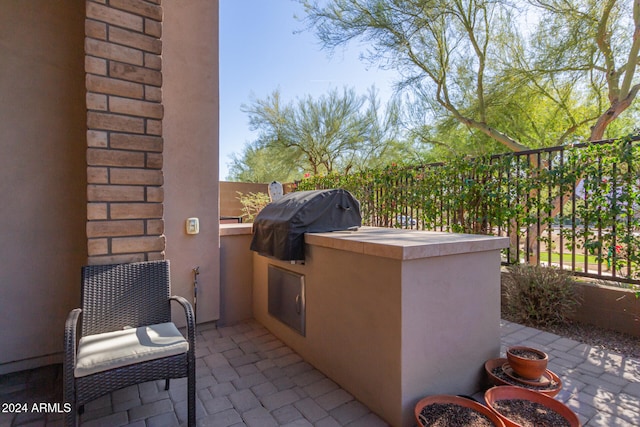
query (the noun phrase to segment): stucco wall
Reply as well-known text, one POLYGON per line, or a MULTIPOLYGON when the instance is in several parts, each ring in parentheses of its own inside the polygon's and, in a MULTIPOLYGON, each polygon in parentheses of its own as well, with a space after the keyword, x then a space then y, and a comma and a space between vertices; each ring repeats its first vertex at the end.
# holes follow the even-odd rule
POLYGON ((224 326, 232 325, 241 321, 253 318, 252 301, 253 267, 253 252, 249 250, 252 237, 252 231, 251 224, 221 224, 220 237, 221 241, 220 268, 221 297, 219 325, 224 326))
POLYGON ((0 111, 0 292, 0 373, 61 361, 64 323, 68 311, 79 304, 79 272, 87 257, 85 230, 86 214, 86 183, 85 140, 86 126, 84 78, 84 2, 39 0, 2 2, 0 17, 0 111))
POLYGON ((394 280, 400 275, 400 262, 314 246, 307 246, 307 261, 303 265, 268 259, 254 253, 253 309, 254 317, 313 366, 321 371, 379 414, 391 414, 395 421, 399 419, 400 372, 401 316, 398 310, 400 303, 394 280), (303 337, 268 313, 268 278, 267 269, 270 264, 305 275, 306 309, 306 336, 303 337))
POLYGON ((590 324, 603 328, 610 329, 629 334, 640 338, 640 299, 635 297, 635 292, 629 289, 622 289, 586 283, 577 283, 577 289, 582 303, 573 317, 581 323, 590 324))
POLYGON ((192 0, 187 2, 163 1, 164 14, 163 27, 163 100, 165 111, 163 122, 164 152, 164 210, 166 245, 165 257, 171 261, 173 292, 192 299, 193 267, 200 266, 197 318, 198 323, 215 320, 219 318, 219 290, 218 175, 218 106, 219 102, 218 79, 218 1, 204 0, 192 0), (185 231, 185 220, 190 217, 198 217, 200 222, 200 234, 188 236, 185 231))

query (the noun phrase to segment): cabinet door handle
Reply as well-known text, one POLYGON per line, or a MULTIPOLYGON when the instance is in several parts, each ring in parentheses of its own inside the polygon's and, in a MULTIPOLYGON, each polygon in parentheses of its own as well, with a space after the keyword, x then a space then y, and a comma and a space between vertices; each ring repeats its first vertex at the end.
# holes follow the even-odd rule
POLYGON ((301 312, 301 301, 300 294, 297 294, 295 300, 296 306, 296 310, 297 314, 300 314, 301 312))

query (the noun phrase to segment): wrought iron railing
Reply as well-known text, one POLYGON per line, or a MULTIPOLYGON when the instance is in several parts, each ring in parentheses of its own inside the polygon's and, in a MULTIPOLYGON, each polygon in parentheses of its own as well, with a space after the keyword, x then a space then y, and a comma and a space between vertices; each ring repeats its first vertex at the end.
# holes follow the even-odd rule
POLYGON ((300 189, 340 187, 348 189, 360 200, 364 223, 368 225, 453 232, 481 233, 510 237, 510 247, 503 252, 504 264, 531 263, 556 266, 579 275, 640 285, 640 149, 637 136, 620 139, 532 150, 474 159, 458 159, 451 162, 409 167, 392 166, 385 169, 343 176, 313 177, 299 183, 300 189))

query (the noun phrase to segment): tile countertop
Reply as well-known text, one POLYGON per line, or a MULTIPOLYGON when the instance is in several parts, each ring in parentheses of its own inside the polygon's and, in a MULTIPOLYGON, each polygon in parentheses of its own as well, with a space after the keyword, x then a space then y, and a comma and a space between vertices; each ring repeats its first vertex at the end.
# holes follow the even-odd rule
POLYGON ((413 230, 372 227, 365 226, 355 231, 339 231, 323 233, 309 233, 305 235, 305 244, 348 251, 381 257, 402 260, 409 260, 434 257, 502 249, 508 247, 509 239, 505 237, 413 230))
MULTIPOLYGON (((305 233, 305 243, 311 245, 400 260, 408 260, 450 255, 502 249, 508 247, 510 240, 506 237, 502 237, 416 230, 396 229, 364 226, 355 231, 339 231, 320 233, 305 233)), ((252 234, 252 223, 242 223, 238 224, 220 224, 220 236, 227 236, 252 234)))

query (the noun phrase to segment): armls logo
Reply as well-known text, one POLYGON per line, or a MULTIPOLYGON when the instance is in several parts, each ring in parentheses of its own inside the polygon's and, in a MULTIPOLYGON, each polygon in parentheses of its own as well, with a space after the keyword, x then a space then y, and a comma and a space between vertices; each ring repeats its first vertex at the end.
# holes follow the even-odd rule
POLYGON ((39 403, 33 403, 31 409, 31 413, 66 413, 71 412, 72 407, 70 403, 63 403, 65 404, 57 403, 46 403, 43 402, 39 403))

